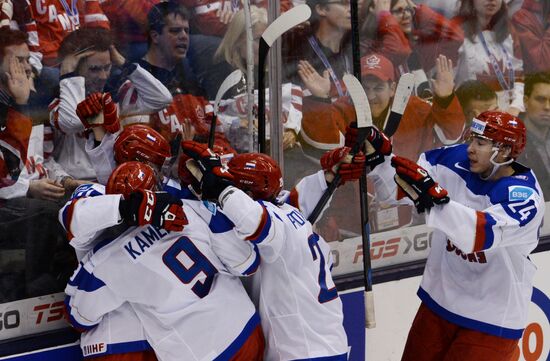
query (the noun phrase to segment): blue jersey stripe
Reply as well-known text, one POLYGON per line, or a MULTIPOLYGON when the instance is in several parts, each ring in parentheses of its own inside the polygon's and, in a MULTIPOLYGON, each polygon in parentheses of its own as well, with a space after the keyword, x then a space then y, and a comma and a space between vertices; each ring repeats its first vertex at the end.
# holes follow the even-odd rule
POLYGON ((251 266, 246 270, 243 273, 243 275, 248 276, 254 274, 257 270, 261 262, 261 259, 258 248, 256 244, 253 244, 255 255, 255 259, 251 266))
POLYGON ((446 320, 464 328, 476 330, 496 336, 511 339, 521 339, 524 329, 511 329, 464 317, 449 311, 441 306, 434 300, 433 300, 427 292, 420 287, 417 293, 419 297, 430 310, 446 320))
POLYGON ((105 286, 104 282, 90 273, 82 266, 81 267, 77 274, 74 278, 69 280, 68 284, 86 292, 92 292, 97 290, 100 288, 105 286))
POLYGON ((345 354, 336 355, 332 356, 328 356, 311 358, 303 359, 296 359, 291 361, 346 361, 348 360, 348 356, 345 352, 345 354))
POLYGON ((240 334, 221 354, 214 359, 214 361, 227 361, 231 360, 234 355, 239 351, 251 335, 255 328, 260 325, 260 317, 256 312, 247 323, 240 334))

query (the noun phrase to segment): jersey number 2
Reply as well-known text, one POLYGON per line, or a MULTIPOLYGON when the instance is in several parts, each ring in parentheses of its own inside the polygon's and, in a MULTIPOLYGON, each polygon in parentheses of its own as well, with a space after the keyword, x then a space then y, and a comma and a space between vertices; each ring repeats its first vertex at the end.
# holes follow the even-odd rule
MULTIPOLYGON (((329 289, 327 285, 327 272, 330 276, 330 269, 327 269, 328 265, 326 264, 325 259, 320 246, 318 242, 319 238, 319 234, 314 233, 309 236, 308 241, 309 247, 313 257, 314 262, 319 259, 320 272, 319 273, 318 280, 320 287, 320 291, 318 296, 318 300, 321 304, 332 300, 338 297, 337 290, 335 286, 329 289)), ((332 279, 329 280, 332 282, 332 279)))
POLYGON ((214 280, 217 270, 201 251, 196 247, 190 239, 184 236, 178 239, 163 255, 163 261, 170 270, 185 284, 195 283, 190 289, 199 297, 202 298, 208 295, 214 280), (186 264, 182 263, 178 257, 183 253, 182 260, 186 260, 186 264))

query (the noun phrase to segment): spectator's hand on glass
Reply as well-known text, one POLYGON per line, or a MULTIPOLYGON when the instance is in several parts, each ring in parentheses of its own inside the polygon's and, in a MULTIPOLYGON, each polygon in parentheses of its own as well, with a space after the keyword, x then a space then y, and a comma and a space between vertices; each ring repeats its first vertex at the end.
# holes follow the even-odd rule
POLYGON ((49 200, 53 201, 61 199, 65 193, 65 188, 60 184, 51 179, 44 178, 44 179, 35 180, 31 180, 29 184, 29 188, 27 192, 27 196, 31 198, 35 198, 45 200, 49 200))
POLYGON ((292 149, 297 143, 297 136, 295 131, 291 129, 288 129, 284 131, 283 136, 283 150, 292 149))
POLYGON ((9 65, 8 72, 6 72, 7 82, 8 89, 14 99, 16 103, 21 105, 27 103, 30 94, 31 84, 31 80, 25 69, 24 65, 20 61, 17 57, 11 56, 9 60, 9 65))
POLYGON ((61 64, 60 71, 60 75, 68 74, 76 71, 81 60, 92 55, 96 53, 95 51, 91 50, 85 50, 66 56, 63 60, 61 64))
POLYGON ((223 9, 219 9, 216 14, 219 19, 221 23, 225 24, 229 24, 229 23, 232 19, 235 13, 230 9, 228 8, 221 8, 223 9))
POLYGON ((373 8, 374 14, 378 15, 382 12, 389 12, 391 8, 391 0, 374 0, 373 3, 373 8))
POLYGON ((304 84, 307 89, 315 96, 323 98, 328 98, 330 94, 331 83, 328 71, 324 71, 322 77, 308 61, 302 60, 298 64, 298 73, 304 84))
POLYGON ((453 65, 452 60, 441 54, 436 60, 436 69, 435 78, 431 80, 432 87, 435 95, 441 98, 445 98, 453 94, 455 82, 454 81, 453 65))
POLYGON ((114 45, 111 45, 109 49, 110 53, 111 60, 114 65, 119 66, 123 66, 126 61, 126 60, 116 48, 114 45))

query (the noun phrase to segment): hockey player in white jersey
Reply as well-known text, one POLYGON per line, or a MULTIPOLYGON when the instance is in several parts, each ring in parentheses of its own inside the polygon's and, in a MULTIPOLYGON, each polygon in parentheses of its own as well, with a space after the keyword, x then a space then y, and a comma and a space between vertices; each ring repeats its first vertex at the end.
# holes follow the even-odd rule
MULTIPOLYGON (((81 329, 89 329, 102 322, 102 318, 129 302, 141 321, 148 340, 160 360, 260 360, 263 353, 263 337, 259 323, 259 318, 241 283, 223 264, 212 250, 207 225, 190 209, 185 213, 188 222, 182 232, 170 232, 158 226, 148 225, 129 228, 115 239, 101 243, 81 261, 66 289, 67 296, 66 303, 72 324, 81 329)), ((137 209, 145 218, 152 213, 146 210, 156 202, 147 202, 137 209)), ((156 193, 142 190, 143 199, 155 199, 156 193)), ((124 175, 119 184, 127 183, 128 176, 124 175)), ((140 178, 139 174, 133 174, 134 178, 140 178)), ((129 172, 138 167, 131 166, 129 172)))
MULTIPOLYGON (((524 149, 526 141, 526 130, 521 120, 507 113, 490 111, 481 114, 473 120, 469 133, 468 143, 429 151, 422 154, 417 164, 404 158, 394 157, 391 162, 396 172, 395 178, 400 190, 412 199, 419 212, 425 212, 427 225, 434 228, 430 251, 418 293, 422 302, 409 333, 402 360, 427 361, 446 360, 495 361, 512 360, 526 324, 532 291, 532 282, 536 267, 528 257, 538 244, 538 235, 545 209, 544 198, 533 171, 514 161, 524 149)), ((388 167, 387 163, 376 171, 388 167)))
POLYGON ((252 281, 252 297, 258 306, 267 343, 265 360, 347 360, 348 344, 343 324, 342 304, 331 276, 332 260, 328 244, 312 230, 312 226, 301 212, 288 204, 277 202, 276 198, 283 186, 281 172, 277 164, 268 156, 261 154, 239 154, 229 161, 229 170, 223 168, 218 157, 203 145, 192 142, 182 142, 183 152, 197 161, 198 167, 192 167, 198 181, 195 187, 200 189, 202 199, 218 202, 226 217, 234 224, 234 236, 242 241, 251 242, 259 249, 262 262, 252 281), (256 201, 249 197, 243 190, 252 196, 256 201))

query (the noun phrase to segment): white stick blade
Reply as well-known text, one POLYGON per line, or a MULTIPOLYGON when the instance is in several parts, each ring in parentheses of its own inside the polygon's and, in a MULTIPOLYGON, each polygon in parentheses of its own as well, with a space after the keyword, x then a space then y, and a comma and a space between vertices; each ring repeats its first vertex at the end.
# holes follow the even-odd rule
POLYGON ((233 71, 230 75, 226 77, 220 86, 216 95, 214 105, 214 113, 218 115, 219 105, 220 101, 223 96, 229 89, 237 84, 241 79, 243 75, 242 70, 238 69, 233 71))
POLYGON ((414 88, 414 75, 411 73, 406 73, 401 76, 399 80, 393 101, 391 111, 396 113, 403 114, 410 97, 414 88))
POLYGON ((289 10, 282 14, 270 24, 264 32, 263 31, 262 37, 269 47, 271 47, 275 40, 281 36, 281 35, 295 26, 301 23, 306 21, 310 18, 311 14, 311 10, 309 6, 305 4, 301 4, 289 10))
POLYGON ((200 182, 202 179, 203 174, 202 173, 195 160, 193 159, 188 159, 186 162, 186 167, 195 178, 196 179, 200 182))
POLYGON ((372 126, 372 117, 369 102, 361 83, 356 77, 350 74, 345 74, 343 77, 343 82, 344 82, 352 100, 353 101, 357 118, 357 128, 363 128, 368 126, 372 126))

